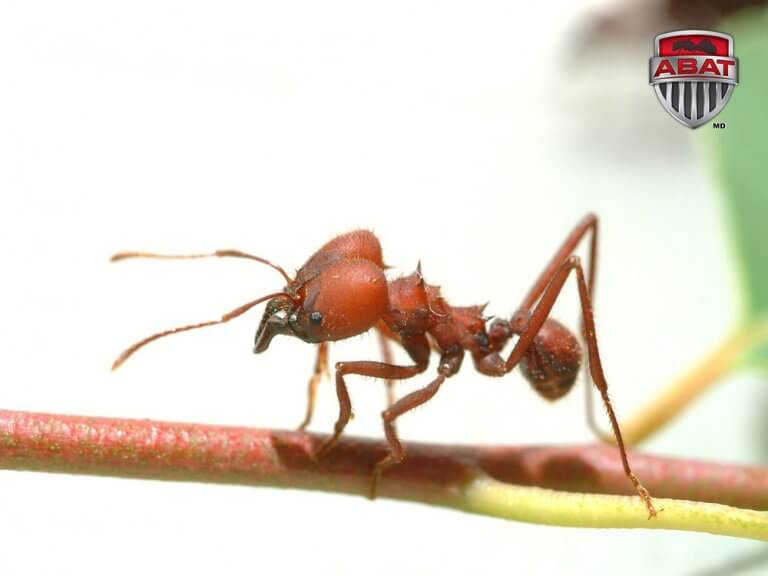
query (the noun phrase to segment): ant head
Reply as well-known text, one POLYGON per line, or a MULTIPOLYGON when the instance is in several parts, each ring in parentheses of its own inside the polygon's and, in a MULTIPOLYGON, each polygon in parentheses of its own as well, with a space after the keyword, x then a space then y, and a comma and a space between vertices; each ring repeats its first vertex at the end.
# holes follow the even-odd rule
POLYGON ((274 336, 281 334, 293 336, 310 343, 339 340, 360 334, 372 328, 385 312, 388 305, 387 282, 382 270, 378 265, 366 259, 351 258, 337 261, 330 264, 300 286, 289 286, 285 294, 271 299, 268 303, 255 337, 254 354, 266 351, 274 336))

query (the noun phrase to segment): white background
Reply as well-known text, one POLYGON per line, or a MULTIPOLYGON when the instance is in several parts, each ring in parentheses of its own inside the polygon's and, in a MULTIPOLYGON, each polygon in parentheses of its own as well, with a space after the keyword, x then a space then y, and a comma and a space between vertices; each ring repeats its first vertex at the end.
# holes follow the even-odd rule
MULTIPOLYGON (((274 271, 246 261, 107 264, 110 253, 127 249, 182 252, 234 247, 264 255, 293 271, 326 239, 357 226, 377 232, 394 275, 412 271, 420 258, 427 279, 457 305, 491 301, 488 312, 508 316, 567 232, 587 210, 602 217, 596 309, 602 355, 619 414, 628 415, 719 341, 734 323, 737 311, 726 236, 714 183, 690 132, 665 115, 646 83, 651 36, 629 46, 566 59, 570 35, 590 8, 565 2, 526 3, 525 10, 510 3, 350 2, 79 2, 4 2, 0 18, 0 406, 10 409, 288 428, 301 421, 314 350, 303 342, 277 338, 265 356, 250 354, 259 310, 228 325, 156 342, 112 375, 108 367, 117 353, 141 336, 174 325, 209 319, 282 285, 274 271)), ((267 489, 0 472, 0 574, 302 573, 713 574, 742 557, 766 553, 759 544, 707 535, 654 531, 602 531, 526 525, 392 501, 267 489)), ((468 364, 430 404, 400 421, 403 439, 461 443, 569 443, 590 441, 580 387, 555 406, 538 399, 518 374, 499 380, 480 377, 468 364)), ((766 462, 765 389, 755 377, 739 376, 722 384, 643 448, 656 453, 748 463, 766 462)), ((379 436, 384 387, 371 379, 349 379, 356 415, 348 434, 379 436)), ((376 338, 365 336, 332 347, 332 361, 377 358, 376 338)), ((322 386, 314 430, 331 431, 337 408, 331 385, 322 386)), ((574 286, 569 286, 556 315, 574 327, 579 323, 574 286)))

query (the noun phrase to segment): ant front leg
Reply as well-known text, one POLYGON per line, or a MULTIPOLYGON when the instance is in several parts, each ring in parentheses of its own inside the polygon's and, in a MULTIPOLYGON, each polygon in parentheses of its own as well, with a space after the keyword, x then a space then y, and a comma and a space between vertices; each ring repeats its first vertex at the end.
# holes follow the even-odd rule
POLYGON ((328 354, 329 344, 326 342, 322 342, 318 345, 316 362, 313 373, 310 379, 308 387, 308 399, 306 413, 304 419, 297 429, 300 431, 304 431, 311 421, 313 416, 316 397, 318 385, 322 379, 323 375, 330 377, 328 366, 328 354))
MULTIPOLYGON (((381 356, 384 363, 389 364, 394 364, 394 358, 390 341, 383 331, 377 330, 381 352, 381 356)), ((385 380, 386 388, 387 408, 391 407, 395 401, 394 380, 388 378, 385 380)))
MULTIPOLYGON (((318 346, 316 362, 313 373, 309 381, 307 393, 308 398, 305 416, 303 420, 297 429, 304 432, 312 420, 316 401, 317 389, 324 375, 330 378, 330 374, 328 364, 328 356, 329 346, 328 342, 321 342, 318 346)), ((393 364, 394 358, 389 338, 380 330, 377 330, 383 363, 388 364, 393 364)), ((394 380, 387 378, 386 380, 387 406, 390 407, 394 402, 394 380)))
POLYGON ((590 371, 594 384, 599 390, 609 418, 620 453, 624 472, 645 504, 650 517, 654 517, 656 513, 652 500, 648 492, 632 471, 627 456, 620 428, 608 394, 608 387, 599 354, 590 295, 580 260, 577 256, 570 256, 553 273, 537 305, 529 315, 526 309, 518 313, 513 320, 513 330, 519 334, 519 338, 512 350, 505 364, 506 373, 511 371, 525 356, 548 317, 571 271, 575 271, 578 285, 585 339, 587 346, 590 371))
POLYGON ((427 369, 429 356, 429 343, 424 335, 407 338, 403 338, 403 345, 416 364, 409 366, 399 366, 391 364, 370 361, 340 362, 336 364, 336 388, 339 405, 339 415, 334 427, 334 434, 316 451, 314 458, 318 459, 332 448, 337 442, 352 415, 352 407, 344 377, 348 374, 355 374, 385 379, 404 379, 412 377, 427 369))

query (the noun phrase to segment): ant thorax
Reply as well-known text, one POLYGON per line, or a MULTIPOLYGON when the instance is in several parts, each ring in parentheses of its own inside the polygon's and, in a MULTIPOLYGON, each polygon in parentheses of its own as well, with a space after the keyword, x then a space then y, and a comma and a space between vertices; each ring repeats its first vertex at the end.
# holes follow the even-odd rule
POLYGON ((388 286, 389 308, 383 319, 391 330, 402 337, 424 334, 428 334, 441 351, 461 349, 476 353, 487 341, 488 337, 485 331, 486 319, 482 313, 485 306, 452 307, 441 295, 439 286, 430 285, 425 282, 419 270, 411 274, 391 281, 388 286))

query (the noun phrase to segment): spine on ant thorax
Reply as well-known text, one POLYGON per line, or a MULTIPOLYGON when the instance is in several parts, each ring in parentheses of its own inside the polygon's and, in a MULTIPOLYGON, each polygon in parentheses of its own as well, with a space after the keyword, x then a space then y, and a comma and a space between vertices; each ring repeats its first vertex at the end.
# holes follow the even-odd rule
POLYGON ((489 336, 485 328, 487 319, 482 315, 485 305, 461 307, 452 306, 440 295, 440 287, 427 284, 419 270, 411 274, 394 280, 388 283, 389 308, 383 319, 389 328, 398 335, 405 338, 420 335, 428 335, 437 346, 444 352, 461 349, 474 352, 480 348, 487 346, 489 336))

